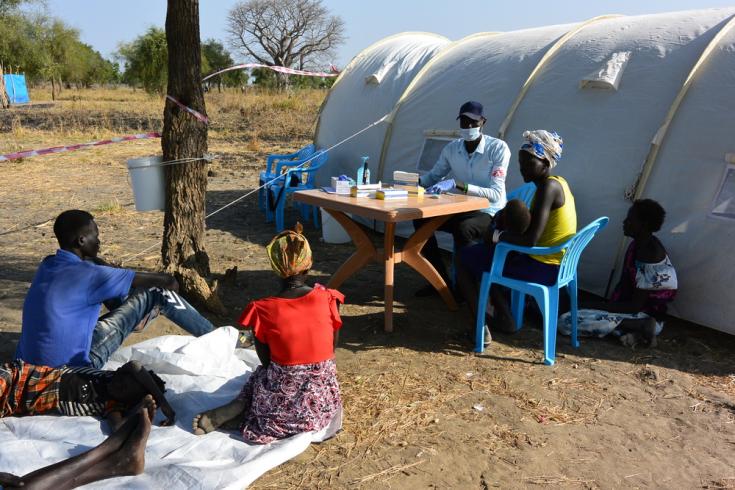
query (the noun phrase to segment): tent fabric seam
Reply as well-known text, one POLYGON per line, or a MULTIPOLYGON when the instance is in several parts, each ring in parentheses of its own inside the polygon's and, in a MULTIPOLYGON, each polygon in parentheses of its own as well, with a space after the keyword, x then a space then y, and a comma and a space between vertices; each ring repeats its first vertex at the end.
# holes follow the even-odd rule
POLYGON ((612 19, 622 17, 621 15, 615 14, 610 14, 591 18, 579 24, 566 33, 549 48, 536 65, 527 78, 502 123, 498 131, 498 138, 503 139, 512 119, 537 75, 546 64, 553 58, 557 51, 576 35, 587 27, 599 21, 612 19))
POLYGON ((401 37, 414 35, 415 36, 423 36, 432 37, 451 42, 449 38, 439 34, 421 31, 407 31, 388 36, 379 40, 365 48, 353 57, 337 78, 322 102, 318 111, 315 128, 313 142, 316 146, 316 139, 320 128, 323 110, 327 103, 333 90, 338 84, 346 73, 352 68, 362 56, 390 41, 401 37))
POLYGON ((436 62, 467 41, 473 40, 482 37, 491 37, 502 33, 500 32, 483 32, 469 35, 457 41, 448 44, 428 62, 423 66, 411 81, 396 102, 391 112, 387 121, 387 126, 381 149, 378 168, 378 178, 383 179, 385 157, 392 137, 393 121, 403 103, 410 93, 412 93, 415 87, 431 66, 436 62))

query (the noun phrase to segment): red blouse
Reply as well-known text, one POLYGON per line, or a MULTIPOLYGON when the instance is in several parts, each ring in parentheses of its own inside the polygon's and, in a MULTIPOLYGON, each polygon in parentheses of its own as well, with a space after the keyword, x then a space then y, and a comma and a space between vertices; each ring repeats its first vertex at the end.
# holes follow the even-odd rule
POLYGON ((255 337, 261 342, 269 346, 272 360, 281 365, 313 364, 333 358, 333 332, 343 326, 336 303, 344 303, 344 295, 337 290, 329 289, 316 283, 314 288, 303 296, 296 298, 269 297, 251 302, 244 310, 239 320, 242 326, 253 329, 255 337))

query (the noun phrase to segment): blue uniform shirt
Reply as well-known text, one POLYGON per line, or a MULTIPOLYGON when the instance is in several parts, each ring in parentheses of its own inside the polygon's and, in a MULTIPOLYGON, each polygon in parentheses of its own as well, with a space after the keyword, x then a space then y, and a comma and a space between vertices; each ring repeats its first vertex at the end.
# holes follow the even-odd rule
POLYGON ((442 151, 436 163, 430 172, 422 176, 420 182, 422 186, 428 187, 444 179, 451 173, 454 178, 468 184, 468 195, 486 197, 490 202, 490 207, 481 210, 492 215, 506 206, 506 200, 505 181, 511 154, 507 145, 504 141, 483 134, 481 140, 473 153, 469 155, 464 145, 464 139, 457 139, 447 144, 442 151))
POLYGON ((90 365, 89 354, 93 333, 103 301, 124 296, 129 293, 135 273, 131 270, 102 266, 81 259, 73 253, 59 249, 56 254, 46 257, 40 264, 24 302, 21 337, 15 357, 32 364, 58 367, 64 365, 81 366, 90 365))

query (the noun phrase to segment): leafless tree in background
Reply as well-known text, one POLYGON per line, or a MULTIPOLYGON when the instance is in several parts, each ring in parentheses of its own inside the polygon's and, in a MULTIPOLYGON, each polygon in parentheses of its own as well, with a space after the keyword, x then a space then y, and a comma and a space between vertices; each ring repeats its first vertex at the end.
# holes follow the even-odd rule
POLYGON ((249 0, 238 3, 228 14, 228 30, 231 46, 242 53, 247 59, 270 66, 282 66, 300 69, 305 69, 326 61, 345 40, 343 20, 339 17, 331 15, 321 0, 249 0))

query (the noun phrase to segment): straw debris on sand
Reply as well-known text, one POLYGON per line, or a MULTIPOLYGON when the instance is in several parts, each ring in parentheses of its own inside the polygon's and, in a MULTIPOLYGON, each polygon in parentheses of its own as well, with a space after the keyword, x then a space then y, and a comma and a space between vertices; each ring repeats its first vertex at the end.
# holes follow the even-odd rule
MULTIPOLYGON (((700 327, 670 320, 656 349, 634 351, 607 340, 583 339, 579 350, 571 349, 566 337, 559 337, 556 366, 541 366, 541 332, 530 322, 516 335, 495 334, 493 346, 483 355, 474 355, 465 330, 470 323, 466 308, 452 314, 436 300, 413 298, 413 291, 423 283, 405 266, 396 269, 395 334, 382 332, 381 269, 375 265, 345 283, 344 326, 336 356, 345 409, 344 431, 260 478, 252 488, 524 488, 537 486, 571 488, 735 488, 731 457, 735 448, 735 375, 731 358, 735 339, 700 327)), ((40 258, 55 251, 51 220, 62 210, 73 207, 92 210, 100 225, 103 255, 134 268, 152 270, 160 266, 157 249, 162 233, 162 213, 135 213, 124 160, 161 152, 159 140, 140 140, 101 148, 3 163, 0 224, 0 361, 11 359, 17 341, 24 295, 40 258)), ((209 148, 216 158, 211 165, 207 209, 211 211, 255 188, 266 154, 290 152, 309 142, 324 91, 300 93, 207 93, 207 112, 211 120, 209 148)), ((160 128, 163 100, 126 89, 64 92, 53 107, 0 110, 0 153, 82 142, 160 128)), ((218 214, 207 223, 207 247, 224 310, 210 318, 217 324, 233 324, 246 302, 275 291, 277 280, 269 268, 262 249, 274 233, 273 225, 266 225, 253 196, 218 214)), ((318 230, 305 224, 316 257, 312 278, 322 283, 352 252, 351 246, 322 244, 318 230)), ((181 331, 164 319, 128 341, 181 331)), ((32 90, 32 100, 43 100, 46 94, 32 90)))

